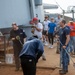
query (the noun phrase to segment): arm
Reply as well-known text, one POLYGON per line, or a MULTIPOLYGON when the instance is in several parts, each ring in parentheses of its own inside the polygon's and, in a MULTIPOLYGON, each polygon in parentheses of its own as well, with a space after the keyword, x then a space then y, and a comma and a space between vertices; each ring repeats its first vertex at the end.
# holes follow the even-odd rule
POLYGON ((42 55, 44 51, 43 43, 40 41, 39 42, 38 49, 36 50, 38 50, 36 54, 36 61, 37 63, 39 59, 42 55))
POLYGON ((39 51, 36 58, 36 63, 37 63, 39 59, 42 55, 42 51, 39 51))
POLYGON ((42 29, 39 28, 35 26, 31 27, 33 28, 40 32, 42 29))
POLYGON ((70 40, 70 35, 66 35, 66 41, 65 45, 69 45, 68 44, 70 40))
POLYGON ((24 40, 23 38, 24 42, 26 42, 26 37, 28 36, 24 33, 26 32, 23 32, 23 36, 24 40))
POLYGON ((75 28, 73 29, 71 29, 71 31, 75 32, 75 28))
POLYGON ((43 30, 43 25, 40 23, 38 23, 38 27, 36 26, 35 25, 35 29, 39 32, 43 30))
POLYGON ((24 38, 24 42, 26 42, 26 38, 24 38))
POLYGON ((35 27, 37 31, 41 32, 39 31, 43 30, 37 27, 35 27))
POLYGON ((63 45, 64 50, 68 44, 70 40, 70 35, 66 35, 66 42, 64 46, 63 45))
POLYGON ((54 31, 56 31, 56 27, 55 26, 54 31))
POLYGON ((56 23, 55 26, 54 31, 56 31, 56 23))
POLYGON ((70 40, 70 28, 68 27, 65 31, 66 39, 65 43, 63 47, 65 49, 68 44, 70 40))

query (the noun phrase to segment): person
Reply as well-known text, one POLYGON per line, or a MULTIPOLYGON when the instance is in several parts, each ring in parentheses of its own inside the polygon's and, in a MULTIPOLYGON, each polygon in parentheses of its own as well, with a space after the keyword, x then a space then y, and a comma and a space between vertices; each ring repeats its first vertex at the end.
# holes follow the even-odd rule
POLYGON ((68 25, 70 28, 71 29, 70 34, 70 50, 71 54, 74 54, 75 56, 75 22, 71 21, 68 23, 68 25), (72 53, 73 49, 74 47, 74 53, 72 53))
POLYGON ((65 20, 63 20, 60 22, 60 27, 61 27, 61 29, 59 33, 59 42, 60 42, 60 57, 61 57, 61 60, 62 61, 61 64, 62 64, 62 70, 60 70, 60 72, 61 74, 66 74, 68 72, 69 57, 67 53, 68 52, 68 48, 69 48, 69 41, 70 41, 70 29, 69 26, 66 25, 66 21, 65 20), (67 50, 65 51, 65 50, 67 50), (67 51, 67 52, 66 52, 67 51))
POLYGON ((54 18, 52 16, 51 21, 48 25, 49 30, 48 31, 48 37, 50 45, 49 48, 53 48, 54 34, 53 36, 56 26, 56 24, 54 22, 54 18))
POLYGON ((39 39, 43 40, 42 39, 42 35, 43 25, 40 23, 38 18, 34 17, 33 20, 34 26, 33 26, 35 30, 34 31, 34 35, 37 35, 39 39))
POLYGON ((25 41, 24 47, 23 45, 22 52, 21 50, 19 57, 20 55, 21 62, 21 66, 23 71, 23 75, 36 75, 36 65, 39 59, 42 55, 44 51, 43 42, 42 44, 41 40, 39 40, 37 36, 32 36, 34 37, 30 37, 27 41, 26 43, 25 41))
POLYGON ((48 24, 51 22, 48 20, 48 16, 46 16, 43 24, 43 41, 46 46, 48 45, 48 33, 47 35, 48 28, 48 24))
MULTIPOLYGON (((55 18, 56 28, 56 33, 59 31, 60 27, 60 21, 62 20, 61 15, 58 14, 57 18, 55 18)), ((56 38, 55 41, 57 41, 57 46, 56 53, 59 54, 60 52, 60 47, 59 40, 58 42, 56 38)), ((57 36, 57 35, 56 34, 56 36, 57 36)))
POLYGON ((62 20, 61 15, 58 14, 58 16, 59 17, 55 18, 56 28, 58 31, 60 27, 60 21, 62 20))
POLYGON ((10 38, 13 42, 14 55, 15 60, 16 70, 14 71, 18 71, 20 67, 20 65, 19 54, 22 48, 22 46, 26 40, 26 36, 27 37, 25 33, 24 31, 23 33, 23 30, 19 28, 17 24, 14 22, 12 24, 12 30, 10 32, 10 38))
MULTIPOLYGON (((40 23, 38 18, 34 17, 33 20, 34 26, 33 24, 34 31, 34 35, 38 36, 38 39, 42 40, 42 35, 43 25, 40 23)), ((44 53, 42 56, 43 61, 44 60, 46 60, 45 55, 44 53)))

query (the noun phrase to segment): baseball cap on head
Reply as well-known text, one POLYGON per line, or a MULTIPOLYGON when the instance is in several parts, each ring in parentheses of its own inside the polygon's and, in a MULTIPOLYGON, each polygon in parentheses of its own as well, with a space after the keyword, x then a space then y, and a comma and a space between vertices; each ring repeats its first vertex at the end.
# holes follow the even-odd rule
POLYGON ((35 21, 38 21, 38 18, 34 17, 33 19, 33 23, 35 21))
POLYGON ((69 21, 70 23, 74 21, 69 21))
POLYGON ((17 25, 16 22, 13 22, 12 25, 17 25))

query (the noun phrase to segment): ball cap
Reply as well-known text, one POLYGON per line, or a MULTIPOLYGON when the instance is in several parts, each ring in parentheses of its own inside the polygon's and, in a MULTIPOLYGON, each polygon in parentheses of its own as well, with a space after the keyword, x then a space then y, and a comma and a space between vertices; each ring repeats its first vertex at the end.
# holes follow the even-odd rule
POLYGON ((16 22, 13 22, 12 25, 17 25, 16 22))
POLYGON ((70 23, 74 21, 69 21, 70 23))
POLYGON ((35 22, 33 21, 38 21, 38 18, 34 17, 32 21, 35 22))

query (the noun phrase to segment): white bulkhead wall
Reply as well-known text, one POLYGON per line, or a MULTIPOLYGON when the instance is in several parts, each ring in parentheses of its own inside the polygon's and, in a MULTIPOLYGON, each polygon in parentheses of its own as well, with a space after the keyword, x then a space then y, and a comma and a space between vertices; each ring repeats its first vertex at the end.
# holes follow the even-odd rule
POLYGON ((38 17, 39 20, 40 18, 40 22, 43 22, 44 20, 44 11, 43 7, 42 0, 30 0, 31 2, 31 7, 32 5, 31 10, 32 19, 34 17, 38 17), (36 2, 37 2, 37 3, 36 4, 36 2), (41 3, 40 4, 40 2, 41 2, 41 3))
POLYGON ((30 15, 29 1, 30 0, 0 0, 0 28, 4 28, 11 27, 12 22, 16 22, 18 25, 27 24, 27 26, 31 18, 30 15))
POLYGON ((38 5, 40 6, 35 6, 36 14, 36 15, 40 20, 40 22, 43 22, 44 20, 44 12, 43 5, 38 5))

